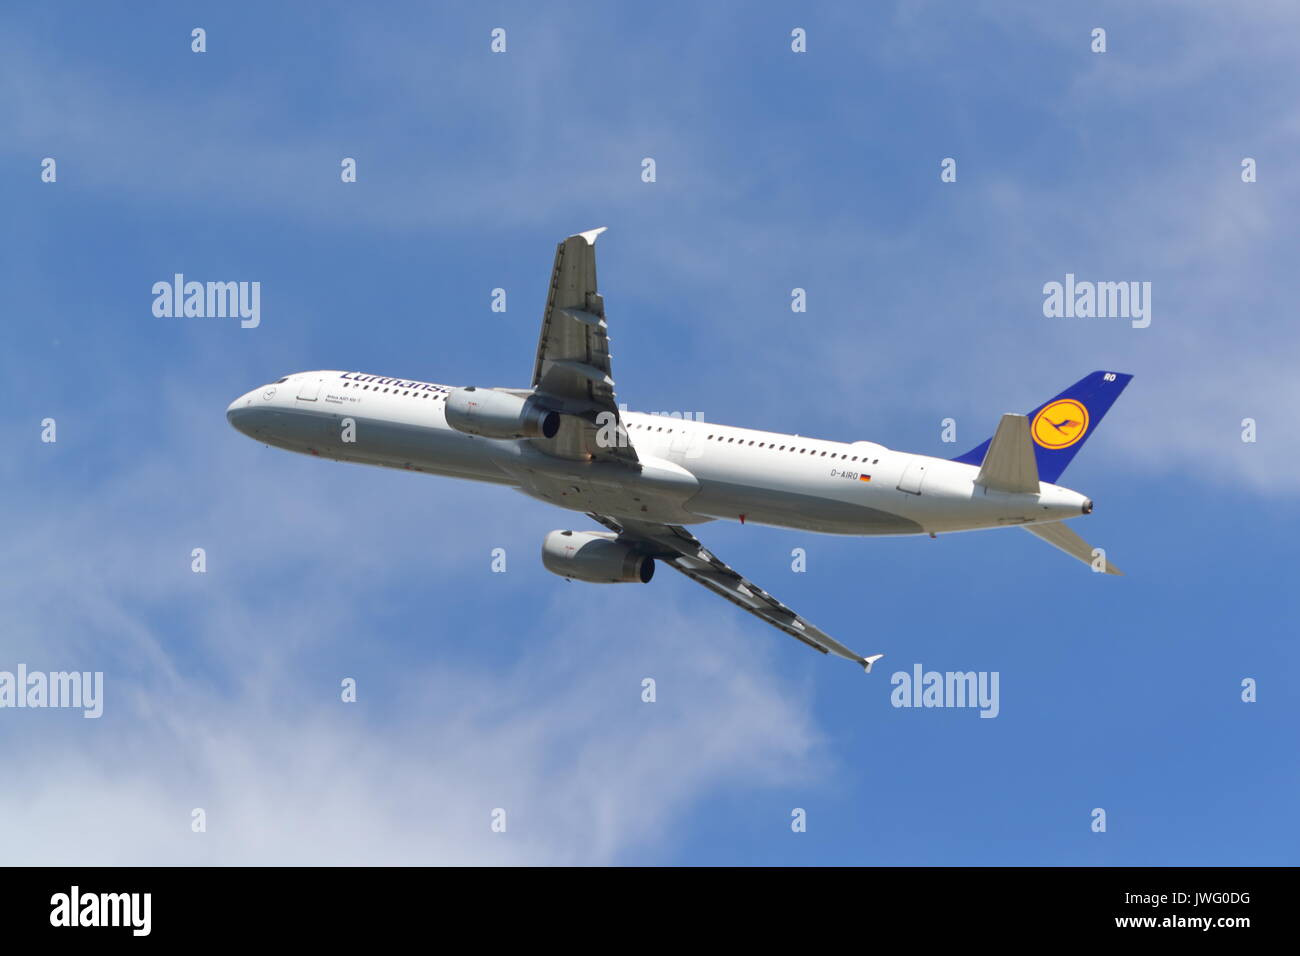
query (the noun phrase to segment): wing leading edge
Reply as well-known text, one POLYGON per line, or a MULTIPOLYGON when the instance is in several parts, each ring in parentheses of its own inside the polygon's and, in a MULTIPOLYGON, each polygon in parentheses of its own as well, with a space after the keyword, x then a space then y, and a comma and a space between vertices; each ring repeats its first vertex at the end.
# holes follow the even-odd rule
POLYGON ((859 664, 869 674, 873 664, 885 655, 881 654, 864 657, 833 638, 803 618, 772 595, 746 579, 708 551, 692 534, 683 527, 642 522, 590 513, 592 519, 618 533, 621 539, 663 562, 698 583, 821 653, 831 653, 859 664))

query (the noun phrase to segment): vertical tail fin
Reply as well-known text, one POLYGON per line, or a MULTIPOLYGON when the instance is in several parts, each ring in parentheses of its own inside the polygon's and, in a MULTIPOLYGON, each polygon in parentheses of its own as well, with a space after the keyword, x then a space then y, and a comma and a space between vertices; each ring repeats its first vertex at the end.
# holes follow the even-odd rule
MULTIPOLYGON (((1132 378, 1132 374, 1095 371, 1027 414, 1040 480, 1054 484, 1132 378)), ((988 439, 967 453, 951 460, 979 466, 983 462, 992 439, 988 439)))

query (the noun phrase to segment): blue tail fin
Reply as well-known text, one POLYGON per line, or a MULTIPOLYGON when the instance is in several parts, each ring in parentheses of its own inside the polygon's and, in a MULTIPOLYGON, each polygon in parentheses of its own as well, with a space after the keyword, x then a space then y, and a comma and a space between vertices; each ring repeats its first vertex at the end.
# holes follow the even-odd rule
MULTIPOLYGON (((1131 374, 1095 371, 1028 414, 1039 476, 1042 481, 1055 483, 1131 379, 1131 374)), ((967 453, 951 460, 977 466, 982 463, 990 443, 989 438, 967 453)))

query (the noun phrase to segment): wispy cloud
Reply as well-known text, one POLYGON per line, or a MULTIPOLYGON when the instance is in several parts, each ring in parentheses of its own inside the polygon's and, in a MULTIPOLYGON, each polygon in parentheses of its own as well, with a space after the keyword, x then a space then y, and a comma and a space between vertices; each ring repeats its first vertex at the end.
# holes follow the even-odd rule
MULTIPOLYGON (((728 606, 687 618, 666 591, 608 590, 536 578, 533 541, 503 576, 489 573, 488 548, 536 504, 506 492, 413 475, 367 471, 265 451, 236 435, 214 456, 211 433, 163 424, 158 451, 74 494, 55 494, 15 518, 0 549, 5 667, 104 670, 105 716, 92 722, 54 711, 5 711, 7 784, 0 802, 0 835, 15 863, 605 863, 671 846, 678 821, 701 799, 742 782, 747 787, 821 777, 827 768, 805 690, 778 678, 728 606), (422 593, 436 580, 420 634, 386 628, 372 609, 394 591, 422 593), (392 477, 382 508, 350 495, 392 477), (495 589, 531 606, 530 613, 493 611, 495 589), (190 545, 208 547, 208 574, 189 571, 190 545), (343 676, 359 681, 358 703, 339 701, 343 676), (458 648, 496 644, 499 652, 470 661, 458 648), (641 679, 657 678, 659 701, 642 703, 641 679), (467 596, 463 614, 439 605, 458 590, 467 596), (190 811, 207 812, 207 833, 190 832, 190 811), (491 811, 507 811, 507 833, 490 832, 491 811), (413 529, 409 515, 429 514, 428 528, 413 529)), ((7 474, 8 485, 35 499, 34 476, 22 463, 7 474)), ((176 421, 204 421, 201 407, 180 409, 176 421)))

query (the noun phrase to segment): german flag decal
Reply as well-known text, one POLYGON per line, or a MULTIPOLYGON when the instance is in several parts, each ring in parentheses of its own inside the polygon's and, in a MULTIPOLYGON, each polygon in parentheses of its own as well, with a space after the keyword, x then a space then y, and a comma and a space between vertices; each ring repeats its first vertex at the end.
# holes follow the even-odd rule
POLYGON ((871 476, 866 474, 862 474, 859 476, 861 481, 866 482, 871 482, 871 476))

